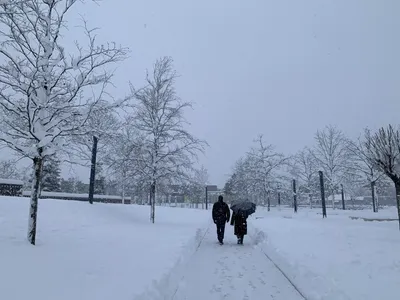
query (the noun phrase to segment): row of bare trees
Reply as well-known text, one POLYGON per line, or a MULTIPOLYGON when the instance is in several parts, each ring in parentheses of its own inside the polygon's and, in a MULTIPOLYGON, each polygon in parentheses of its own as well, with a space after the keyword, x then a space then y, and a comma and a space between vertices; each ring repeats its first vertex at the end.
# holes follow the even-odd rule
POLYGON ((265 145, 263 136, 258 137, 253 147, 241 158, 235 164, 232 175, 227 182, 225 188, 226 192, 237 197, 254 197, 269 205, 271 192, 275 194, 280 191, 292 192, 292 178, 298 182, 298 193, 307 195, 311 207, 314 199, 319 198, 320 190, 318 172, 323 171, 325 179, 325 188, 328 192, 327 194, 331 199, 332 207, 335 208, 335 195, 343 188, 347 195, 354 198, 361 195, 363 189, 369 188, 372 196, 373 211, 378 211, 376 200, 377 187, 384 189, 390 182, 394 185, 396 193, 396 201, 400 216, 400 128, 390 125, 374 132, 369 129, 365 129, 362 135, 356 140, 352 140, 346 137, 341 130, 334 126, 327 126, 322 130, 318 130, 315 135, 315 144, 312 148, 307 147, 292 156, 285 156, 281 153, 275 151, 273 145, 265 145))
POLYGON ((129 50, 114 43, 97 44, 95 31, 84 22, 83 30, 87 38, 87 44, 75 43, 75 51, 67 48, 63 35, 66 31, 67 20, 72 7, 86 1, 68 0, 9 0, 0 2, 0 143, 11 149, 18 157, 31 160, 34 170, 31 197, 28 236, 29 242, 35 245, 38 202, 43 166, 47 159, 54 156, 74 164, 86 164, 92 157, 92 142, 98 140, 97 158, 121 184, 122 194, 129 185, 150 191, 151 221, 155 220, 155 200, 157 187, 178 180, 194 181, 193 163, 199 152, 204 150, 206 143, 192 136, 185 128, 184 110, 190 107, 190 103, 179 100, 174 87, 176 76, 170 57, 159 59, 155 64, 152 72, 147 75, 145 86, 137 89, 131 85, 129 95, 122 99, 114 99, 110 93, 115 65, 127 57, 129 50))

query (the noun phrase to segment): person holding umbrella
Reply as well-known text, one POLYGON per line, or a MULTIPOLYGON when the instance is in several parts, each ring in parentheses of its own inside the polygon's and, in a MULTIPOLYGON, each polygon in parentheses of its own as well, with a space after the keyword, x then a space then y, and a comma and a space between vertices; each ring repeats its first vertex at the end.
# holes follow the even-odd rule
POLYGON ((225 223, 228 223, 230 218, 230 211, 229 206, 223 201, 223 197, 221 194, 218 198, 218 202, 214 203, 212 211, 212 216, 213 220, 216 225, 217 229, 217 235, 219 243, 222 245, 223 243, 225 228, 225 223))
POLYGON ((247 235, 247 220, 248 216, 255 212, 256 206, 254 203, 247 201, 243 201, 245 202, 239 202, 232 204, 231 208, 233 212, 231 221, 231 225, 234 226, 234 233, 237 237, 238 241, 236 242, 239 244, 243 244, 243 240, 245 235, 247 235))

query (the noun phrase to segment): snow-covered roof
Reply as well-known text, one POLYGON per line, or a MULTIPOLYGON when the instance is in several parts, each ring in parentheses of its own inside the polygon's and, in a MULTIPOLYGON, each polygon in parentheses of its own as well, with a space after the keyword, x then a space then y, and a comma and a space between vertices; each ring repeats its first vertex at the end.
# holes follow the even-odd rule
POLYGON ((23 181, 14 179, 8 179, 0 178, 0 184, 18 185, 23 185, 23 181))
MULTIPOLYGON (((52 192, 41 191, 41 195, 47 197, 53 197, 72 198, 88 198, 89 196, 88 194, 82 193, 84 194, 72 193, 52 192)), ((95 193, 94 198, 97 199, 122 199, 122 197, 121 196, 111 195, 96 195, 95 193)), ((31 191, 24 191, 22 192, 23 196, 29 196, 31 195, 31 191)), ((126 200, 130 200, 132 198, 128 197, 125 197, 126 200)))

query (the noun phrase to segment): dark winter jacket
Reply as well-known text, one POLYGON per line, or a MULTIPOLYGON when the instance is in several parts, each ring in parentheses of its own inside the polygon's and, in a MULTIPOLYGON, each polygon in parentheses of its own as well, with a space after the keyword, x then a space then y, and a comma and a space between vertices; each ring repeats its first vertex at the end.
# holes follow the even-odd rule
POLYGON ((244 216, 240 214, 236 214, 234 213, 232 214, 231 225, 234 225, 234 233, 236 236, 240 236, 248 234, 247 233, 247 217, 244 216))
POLYGON ((226 203, 221 200, 217 201, 219 202, 214 203, 212 211, 212 217, 214 221, 214 223, 219 223, 219 224, 227 222, 229 222, 230 216, 230 211, 229 207, 226 203))

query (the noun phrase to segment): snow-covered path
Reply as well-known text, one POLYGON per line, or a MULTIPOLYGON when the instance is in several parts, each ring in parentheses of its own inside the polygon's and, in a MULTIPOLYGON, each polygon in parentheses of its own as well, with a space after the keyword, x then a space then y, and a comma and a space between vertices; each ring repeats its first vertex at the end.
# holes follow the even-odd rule
POLYGON ((236 238, 233 234, 232 226, 226 225, 224 245, 218 245, 216 237, 216 231, 214 226, 210 226, 199 248, 190 261, 174 296, 172 300, 202 300, 206 299, 211 300, 223 299, 236 300, 252 299, 299 300, 305 300, 296 290, 280 271, 276 267, 252 241, 249 236, 245 236, 244 245, 236 245, 236 238))

